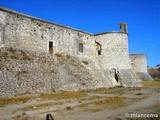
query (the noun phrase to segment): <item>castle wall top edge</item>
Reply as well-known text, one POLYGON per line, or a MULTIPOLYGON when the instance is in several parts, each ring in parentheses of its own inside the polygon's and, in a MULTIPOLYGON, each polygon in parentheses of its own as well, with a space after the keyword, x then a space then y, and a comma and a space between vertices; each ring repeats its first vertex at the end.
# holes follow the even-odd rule
POLYGON ((146 56, 146 54, 144 53, 140 54, 142 53, 138 54, 129 54, 129 56, 146 56))
POLYGON ((95 36, 105 34, 116 33, 127 34, 128 36, 128 33, 127 32, 117 31, 113 31, 105 32, 94 34, 81 30, 73 28, 72 27, 66 26, 52 22, 48 21, 35 17, 22 13, 12 10, 8 8, 2 7, 4 6, 0 6, 0 11, 2 11, 10 13, 19 15, 32 19, 40 21, 46 23, 53 25, 54 25, 64 28, 73 30, 78 32, 85 33, 86 34, 95 36))
POLYGON ((92 34, 87 32, 77 29, 70 27, 55 23, 48 21, 35 17, 25 14, 12 10, 4 7, 0 6, 0 10, 3 11, 8 12, 14 14, 20 15, 25 17, 29 17, 27 18, 38 20, 42 22, 54 25, 65 28, 77 31, 83 33, 91 35, 94 35, 92 34))
POLYGON ((128 36, 128 33, 127 32, 117 31, 111 31, 109 32, 105 32, 94 34, 94 36, 96 36, 106 34, 118 33, 123 34, 127 34, 128 36))

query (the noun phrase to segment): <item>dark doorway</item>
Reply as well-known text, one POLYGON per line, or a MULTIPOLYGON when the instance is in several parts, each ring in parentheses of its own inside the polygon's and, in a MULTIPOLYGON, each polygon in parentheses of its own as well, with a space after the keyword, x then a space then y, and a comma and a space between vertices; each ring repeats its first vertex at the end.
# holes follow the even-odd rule
POLYGON ((101 50, 98 50, 98 55, 101 55, 101 50))
POLYGON ((51 41, 49 41, 49 53, 52 54, 53 54, 53 42, 51 41))
POLYGON ((117 82, 119 82, 118 78, 118 74, 116 72, 115 74, 115 78, 117 82))
POLYGON ((116 79, 117 82, 119 82, 118 77, 118 73, 116 69, 117 68, 112 68, 111 71, 112 76, 116 79))

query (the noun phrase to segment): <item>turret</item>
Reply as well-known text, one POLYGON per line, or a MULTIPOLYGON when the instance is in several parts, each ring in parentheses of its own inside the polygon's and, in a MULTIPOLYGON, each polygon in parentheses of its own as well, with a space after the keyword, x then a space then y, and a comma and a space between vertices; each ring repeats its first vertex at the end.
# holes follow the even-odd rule
POLYGON ((128 33, 128 27, 126 22, 119 22, 120 28, 122 32, 124 32, 128 33))

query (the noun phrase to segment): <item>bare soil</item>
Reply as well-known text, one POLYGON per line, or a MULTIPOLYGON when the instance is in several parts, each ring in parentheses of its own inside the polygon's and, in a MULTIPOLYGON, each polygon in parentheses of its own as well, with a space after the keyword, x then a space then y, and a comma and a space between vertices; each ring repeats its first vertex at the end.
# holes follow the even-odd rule
MULTIPOLYGON (((139 88, 133 87, 135 88, 124 88, 120 87, 112 88, 108 89, 104 88, 93 90, 82 91, 76 92, 66 92, 62 91, 57 93, 35 94, 21 95, 11 98, 0 98, 0 120, 46 120, 46 115, 51 114, 55 120, 132 120, 148 120, 152 118, 129 118, 128 115, 133 114, 141 114, 139 113, 148 114, 160 114, 160 85, 154 84, 148 84, 143 87, 139 88)), ((152 120, 159 120, 160 118, 153 117, 152 120)))

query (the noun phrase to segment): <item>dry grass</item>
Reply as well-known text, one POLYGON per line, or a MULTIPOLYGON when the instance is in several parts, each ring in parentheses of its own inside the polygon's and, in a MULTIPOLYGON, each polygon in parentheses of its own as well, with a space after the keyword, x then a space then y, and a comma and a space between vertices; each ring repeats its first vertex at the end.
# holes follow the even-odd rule
POLYGON ((108 105, 119 104, 117 105, 121 104, 124 104, 125 102, 126 97, 118 96, 113 96, 111 97, 106 97, 105 99, 96 101, 95 102, 94 104, 97 105, 108 105))
POLYGON ((83 110, 83 112, 88 112, 89 111, 93 112, 97 112, 101 110, 100 108, 85 108, 87 109, 83 110))
POLYGON ((116 86, 118 87, 110 88, 99 88, 94 90, 88 91, 85 92, 90 92, 102 94, 115 94, 113 93, 121 94, 125 92, 123 91, 125 91, 129 88, 120 87, 122 86, 116 86))
POLYGON ((23 108, 17 109, 19 110, 26 111, 37 110, 48 106, 55 105, 59 105, 57 104, 62 105, 64 103, 60 102, 56 103, 52 102, 46 102, 48 103, 44 103, 33 105, 31 105, 23 108))
POLYGON ((33 99, 33 96, 27 95, 23 96, 14 97, 6 98, 0 98, 0 107, 8 104, 16 104, 21 102, 25 102, 31 99, 33 99))
POLYGON ((27 55, 26 52, 22 51, 24 50, 19 50, 19 51, 15 49, 11 48, 9 48, 8 47, 7 52, 1 52, 0 50, 0 57, 5 57, 3 58, 9 57, 13 59, 20 60, 25 60, 23 61, 31 60, 30 56, 27 55), (11 53, 13 54, 10 54, 11 53))
POLYGON ((76 106, 77 107, 81 107, 79 108, 86 107, 90 104, 93 104, 90 102, 88 103, 83 103, 76 106))
POLYGON ((0 52, 0 57, 7 57, 8 55, 8 53, 6 52, 0 52))
POLYGON ((40 98, 45 100, 48 99, 58 100, 65 99, 70 99, 79 98, 87 96, 88 95, 82 92, 74 91, 66 91, 64 92, 53 92, 46 94, 42 94, 39 96, 40 98))
POLYGON ((107 107, 112 106, 116 107, 121 106, 125 104, 125 100, 128 99, 126 97, 118 96, 113 96, 111 97, 106 97, 103 99, 97 99, 93 101, 85 103, 83 103, 79 105, 75 106, 77 107, 81 107, 96 106, 109 106, 107 107))
POLYGON ((14 118, 14 120, 43 120, 45 119, 34 118, 32 117, 33 118, 29 117, 24 116, 26 117, 22 116, 16 116, 18 117, 14 118))
POLYGON ((160 81, 148 82, 143 82, 145 81, 142 82, 143 86, 151 86, 160 85, 160 81))

